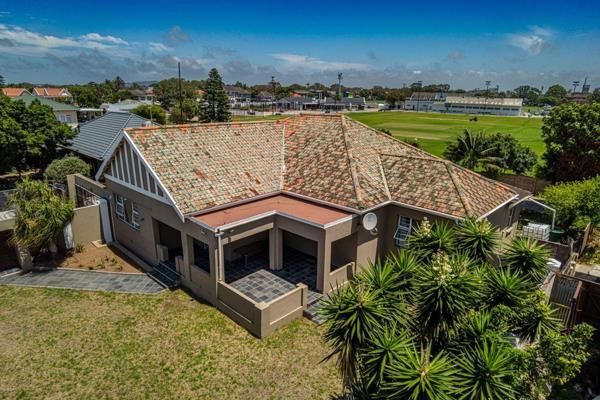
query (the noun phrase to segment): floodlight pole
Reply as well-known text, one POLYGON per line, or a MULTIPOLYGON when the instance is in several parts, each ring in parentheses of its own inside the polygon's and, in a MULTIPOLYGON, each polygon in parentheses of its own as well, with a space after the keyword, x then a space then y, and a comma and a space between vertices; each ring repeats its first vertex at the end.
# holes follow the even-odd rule
POLYGON ((183 124, 183 115, 182 96, 181 76, 180 62, 178 62, 178 89, 179 93, 180 113, 180 119, 182 122, 183 124))

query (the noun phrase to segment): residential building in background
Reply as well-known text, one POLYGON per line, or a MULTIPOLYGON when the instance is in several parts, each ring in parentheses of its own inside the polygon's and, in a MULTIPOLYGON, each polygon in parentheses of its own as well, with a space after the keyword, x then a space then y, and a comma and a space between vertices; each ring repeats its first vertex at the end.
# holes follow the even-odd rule
POLYGON ((44 87, 36 87, 32 89, 32 94, 37 97, 40 97, 53 100, 57 100, 72 101, 72 96, 70 92, 66 88, 44 87))
POLYGON ((107 112, 129 112, 137 107, 141 105, 151 105, 153 101, 145 100, 126 99, 115 103, 104 103, 99 107, 103 109, 107 112))
POLYGON ((154 96, 153 89, 154 88, 151 87, 144 89, 131 89, 129 90, 134 100, 145 102, 150 102, 150 103, 154 101, 154 96))
POLYGON ((31 94, 27 89, 23 88, 6 87, 1 89, 3 94, 12 99, 23 95, 31 95, 31 94))
POLYGON ((232 107, 248 106, 252 99, 251 92, 241 87, 232 85, 224 85, 224 89, 226 93, 229 98, 230 103, 232 107))
POLYGON ((30 94, 25 94, 14 98, 15 101, 23 101, 28 106, 34 101, 38 101, 42 104, 51 107, 58 121, 65 123, 72 127, 76 127, 78 124, 78 115, 79 107, 74 106, 63 102, 60 102, 43 97, 34 96, 30 94))

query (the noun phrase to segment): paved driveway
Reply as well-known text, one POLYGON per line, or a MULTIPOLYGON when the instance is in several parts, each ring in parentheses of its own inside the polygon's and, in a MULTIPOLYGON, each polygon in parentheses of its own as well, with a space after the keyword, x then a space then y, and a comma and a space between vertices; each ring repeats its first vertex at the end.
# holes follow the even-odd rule
POLYGON ((152 294, 156 294, 166 289, 145 274, 134 274, 107 272, 99 272, 80 270, 57 269, 44 272, 31 272, 23 274, 19 272, 4 276, 0 276, 0 285, 40 287, 70 289, 127 293, 152 294))

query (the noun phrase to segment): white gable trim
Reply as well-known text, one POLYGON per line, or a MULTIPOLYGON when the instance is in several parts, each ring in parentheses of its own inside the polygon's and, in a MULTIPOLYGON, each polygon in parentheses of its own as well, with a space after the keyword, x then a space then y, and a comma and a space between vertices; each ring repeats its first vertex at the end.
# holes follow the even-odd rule
POLYGON ((95 179, 98 180, 102 175, 112 159, 116 150, 121 142, 123 137, 123 130, 121 130, 119 134, 118 134, 110 145, 109 149, 103 155, 104 159, 101 164, 95 176, 95 179))
MULTIPOLYGON (((123 134, 124 139, 130 146, 134 154, 136 154, 141 164, 142 162, 146 169, 148 174, 153 178, 157 186, 160 187, 165 196, 168 198, 171 204, 182 221, 185 222, 185 217, 177 205, 174 199, 152 167, 147 161, 143 155, 136 146, 133 142, 125 130, 123 134)), ((143 188, 143 183, 140 183, 142 186, 143 188)), ((135 176, 135 170, 134 173, 135 176)))

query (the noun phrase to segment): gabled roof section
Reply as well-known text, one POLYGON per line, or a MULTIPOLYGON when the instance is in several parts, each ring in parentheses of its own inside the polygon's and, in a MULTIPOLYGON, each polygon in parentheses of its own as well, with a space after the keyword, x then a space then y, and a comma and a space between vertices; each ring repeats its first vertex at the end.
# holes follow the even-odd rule
POLYGON ((100 117, 80 125, 78 135, 74 138, 69 146, 71 150, 92 158, 102 161, 109 155, 113 145, 125 128, 134 128, 144 126, 149 120, 131 113, 123 112, 109 112, 101 117, 100 117))
POLYGON ((126 130, 132 141, 155 171, 183 214, 193 213, 204 209, 279 191, 281 187, 284 123, 280 121, 185 125, 160 128, 142 128, 126 130))
POLYGON ((157 128, 127 129, 126 134, 160 180, 165 189, 183 214, 193 214, 237 202, 277 193, 285 193, 301 196, 352 210, 365 210, 390 202, 397 202, 409 207, 416 207, 453 218, 481 217, 516 197, 517 193, 501 183, 487 179, 343 116, 301 115, 284 120, 252 122, 188 125, 157 128))
POLYGON ((11 98, 14 98, 20 96, 24 94, 31 94, 24 88, 18 88, 6 87, 1 89, 3 94, 11 98))
POLYGON ((39 101, 42 105, 46 105, 51 107, 54 112, 61 111, 78 111, 80 108, 72 105, 52 100, 51 99, 39 96, 35 96, 27 93, 13 99, 13 100, 17 101, 19 100, 25 102, 28 106, 35 100, 39 101))

